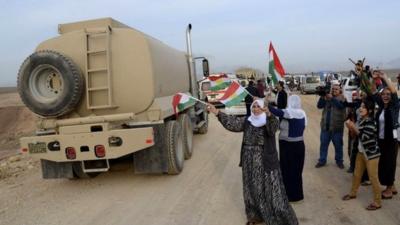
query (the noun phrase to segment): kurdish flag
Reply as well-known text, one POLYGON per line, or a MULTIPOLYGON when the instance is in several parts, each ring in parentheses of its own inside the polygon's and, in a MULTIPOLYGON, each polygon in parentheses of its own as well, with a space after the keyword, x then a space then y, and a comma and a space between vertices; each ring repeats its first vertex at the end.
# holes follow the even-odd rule
POLYGON ((182 93, 177 93, 173 98, 172 103, 175 115, 179 114, 177 113, 181 111, 182 111, 195 103, 195 99, 192 97, 186 94, 182 93))
POLYGON ((220 74, 222 75, 214 76, 209 76, 208 78, 210 81, 210 90, 215 91, 221 90, 224 89, 230 85, 231 81, 227 76, 226 74, 220 74))
POLYGON ((223 97, 220 98, 220 102, 224 104, 226 107, 230 107, 238 104, 246 97, 248 93, 241 85, 236 82, 233 81, 228 88, 225 93, 223 97))
POLYGON ((281 64, 277 54, 272 44, 272 42, 270 42, 269 49, 270 60, 269 63, 269 73, 272 77, 273 84, 277 84, 281 79, 282 81, 285 73, 283 66, 281 64))

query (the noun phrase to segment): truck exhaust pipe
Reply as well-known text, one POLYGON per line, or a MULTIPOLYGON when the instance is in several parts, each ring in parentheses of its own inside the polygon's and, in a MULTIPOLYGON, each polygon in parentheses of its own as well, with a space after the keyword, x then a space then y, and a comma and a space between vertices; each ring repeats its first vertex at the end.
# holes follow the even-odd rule
POLYGON ((190 24, 188 24, 186 31, 186 37, 187 51, 190 74, 190 91, 192 95, 193 96, 197 98, 199 97, 198 92, 196 73, 195 64, 192 53, 191 34, 192 25, 190 24))

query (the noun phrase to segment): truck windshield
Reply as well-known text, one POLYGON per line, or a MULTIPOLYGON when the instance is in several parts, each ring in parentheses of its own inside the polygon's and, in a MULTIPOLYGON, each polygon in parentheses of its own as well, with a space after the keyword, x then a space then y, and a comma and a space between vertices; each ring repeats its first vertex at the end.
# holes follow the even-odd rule
POLYGON ((203 82, 201 86, 201 90, 203 91, 207 91, 210 90, 210 84, 211 86, 210 82, 203 82))
POLYGON ((307 77, 306 79, 306 83, 319 83, 320 79, 317 77, 307 77))

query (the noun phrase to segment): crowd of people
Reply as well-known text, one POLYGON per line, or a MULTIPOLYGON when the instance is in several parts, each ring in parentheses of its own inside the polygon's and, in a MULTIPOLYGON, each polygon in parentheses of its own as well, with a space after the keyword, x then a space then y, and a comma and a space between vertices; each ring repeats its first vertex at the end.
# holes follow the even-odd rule
POLYGON ((372 71, 365 71, 360 60, 356 65, 354 73, 359 82, 359 89, 352 95, 352 102, 347 102, 343 96, 339 85, 333 85, 331 93, 320 97, 316 107, 322 110, 320 143, 320 157, 318 162, 315 167, 320 168, 326 165, 327 152, 329 143, 331 139, 335 148, 335 160, 338 167, 343 169, 343 137, 344 125, 349 129, 349 149, 350 167, 348 172, 353 173, 353 179, 350 192, 342 197, 343 200, 348 200, 356 198, 358 189, 361 184, 367 185, 371 184, 373 191, 373 201, 365 208, 368 210, 376 210, 382 207, 381 199, 390 199, 398 192, 394 185, 399 136, 399 102, 395 85, 388 78, 386 74, 378 70, 372 71), (381 191, 381 185, 385 186, 385 190, 381 191))
MULTIPOLYGON (((278 224, 298 224, 297 218, 290 204, 304 200, 302 175, 306 148, 304 141, 304 131, 307 125, 307 116, 301 105, 301 98, 297 95, 288 95, 285 91, 283 82, 279 82, 276 86, 277 90, 275 100, 267 99, 261 91, 260 85, 250 82, 246 90, 254 96, 246 99, 247 116, 243 117, 228 115, 209 105, 208 110, 216 115, 219 121, 227 130, 235 132, 243 132, 243 137, 240 158, 240 164, 243 174, 243 191, 246 215, 248 220, 247 224, 256 224, 262 222, 269 225, 278 224), (275 141, 275 134, 279 129, 278 150, 275 141)), ((335 151, 335 160, 337 167, 344 170, 343 147, 343 137, 346 126, 349 134, 348 150, 350 166, 347 172, 353 173, 353 179, 349 193, 341 197, 345 201, 357 198, 357 189, 362 184, 371 185, 373 194, 372 202, 365 208, 369 210, 376 210, 382 208, 382 199, 390 199, 398 192, 394 184, 395 178, 397 153, 400 140, 399 115, 399 101, 395 85, 388 78, 386 74, 380 71, 370 71, 368 75, 359 61, 356 65, 355 75, 359 88, 353 95, 351 103, 345 100, 340 84, 331 84, 329 92, 319 98, 317 108, 322 110, 320 140, 320 153, 316 168, 322 168, 327 164, 328 146, 332 140, 335 151), (381 191, 381 185, 386 187, 381 191)))

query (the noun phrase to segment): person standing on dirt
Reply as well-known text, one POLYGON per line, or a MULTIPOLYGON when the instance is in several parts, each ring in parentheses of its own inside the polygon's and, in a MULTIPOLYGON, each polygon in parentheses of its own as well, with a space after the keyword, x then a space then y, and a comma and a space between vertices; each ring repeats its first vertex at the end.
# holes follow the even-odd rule
POLYGON ((400 90, 400 72, 397 77, 397 90, 400 90))
POLYGON ((380 150, 377 141, 377 128, 374 119, 374 114, 375 104, 373 100, 363 100, 359 109, 360 117, 356 125, 353 121, 349 120, 346 121, 346 125, 348 129, 357 135, 358 141, 358 152, 356 158, 356 162, 352 184, 351 190, 349 194, 342 197, 344 201, 356 198, 359 187, 360 186, 363 174, 366 168, 373 190, 373 202, 366 207, 367 210, 376 210, 381 208, 381 195, 380 184, 378 178, 378 166, 380 154, 380 150))
POLYGON ((245 97, 246 111, 246 116, 250 116, 251 115, 251 111, 250 107, 254 99, 252 98, 256 97, 260 97, 257 88, 255 86, 254 81, 250 80, 247 87, 246 88, 247 92, 251 94, 245 97))
POLYGON ((279 151, 280 167, 282 172, 283 182, 290 202, 297 202, 304 199, 303 189, 302 174, 305 156, 305 147, 303 134, 307 123, 306 113, 304 111, 301 107, 301 98, 297 95, 291 95, 288 99, 288 107, 285 109, 278 109, 269 105, 270 112, 281 119, 280 125, 279 142, 279 151))
POLYGON ((338 84, 334 84, 332 88, 330 93, 326 94, 326 96, 321 96, 317 104, 317 109, 323 109, 322 114, 321 122, 320 145, 320 157, 315 167, 318 168, 325 166, 327 161, 328 149, 330 142, 332 141, 335 148, 335 160, 337 165, 340 169, 344 169, 343 158, 343 139, 344 123, 346 116, 345 99, 341 93, 341 89, 338 84))
POLYGON ((266 225, 297 225, 298 221, 295 213, 288 201, 283 182, 277 154, 275 139, 275 133, 279 126, 279 120, 270 113, 267 107, 264 106, 264 100, 258 99, 253 102, 251 106, 251 116, 247 117, 237 117, 233 115, 228 115, 218 110, 212 105, 208 105, 208 110, 217 116, 220 123, 228 130, 234 132, 243 132, 243 138, 241 150, 240 165, 242 167, 243 185, 243 192, 247 221, 246 225, 252 225, 264 222, 266 225))
MULTIPOLYGON (((366 99, 367 97, 366 93, 361 91, 356 91, 358 92, 353 92, 352 97, 352 102, 350 103, 346 101, 345 103, 347 108, 348 113, 346 119, 351 121, 355 124, 359 119, 360 121, 360 109, 362 101, 366 99)), ((356 162, 356 158, 359 151, 358 149, 359 141, 357 135, 353 130, 349 129, 348 144, 348 152, 350 164, 349 170, 348 168, 347 172, 350 173, 354 173, 355 166, 356 162)), ((361 185, 365 186, 371 184, 369 180, 367 171, 364 171, 361 182, 361 185)))
POLYGON ((264 98, 265 96, 264 92, 265 90, 265 86, 263 81, 262 80, 258 80, 257 83, 258 96, 261 98, 264 98))
POLYGON ((373 76, 377 76, 387 85, 381 92, 374 95, 376 102, 379 107, 375 116, 376 124, 377 122, 378 138, 378 142, 381 153, 378 172, 380 183, 387 187, 382 193, 382 199, 391 199, 398 192, 394 185, 395 177, 397 156, 398 152, 397 133, 397 129, 399 125, 398 119, 399 115, 399 107, 400 107, 396 89, 394 85, 390 81, 385 74, 379 71, 373 73, 373 76))
POLYGON ((277 106, 278 109, 285 109, 287 106, 287 99, 288 95, 284 88, 284 81, 279 81, 277 85, 276 86, 277 91, 276 94, 276 100, 274 106, 277 106))

